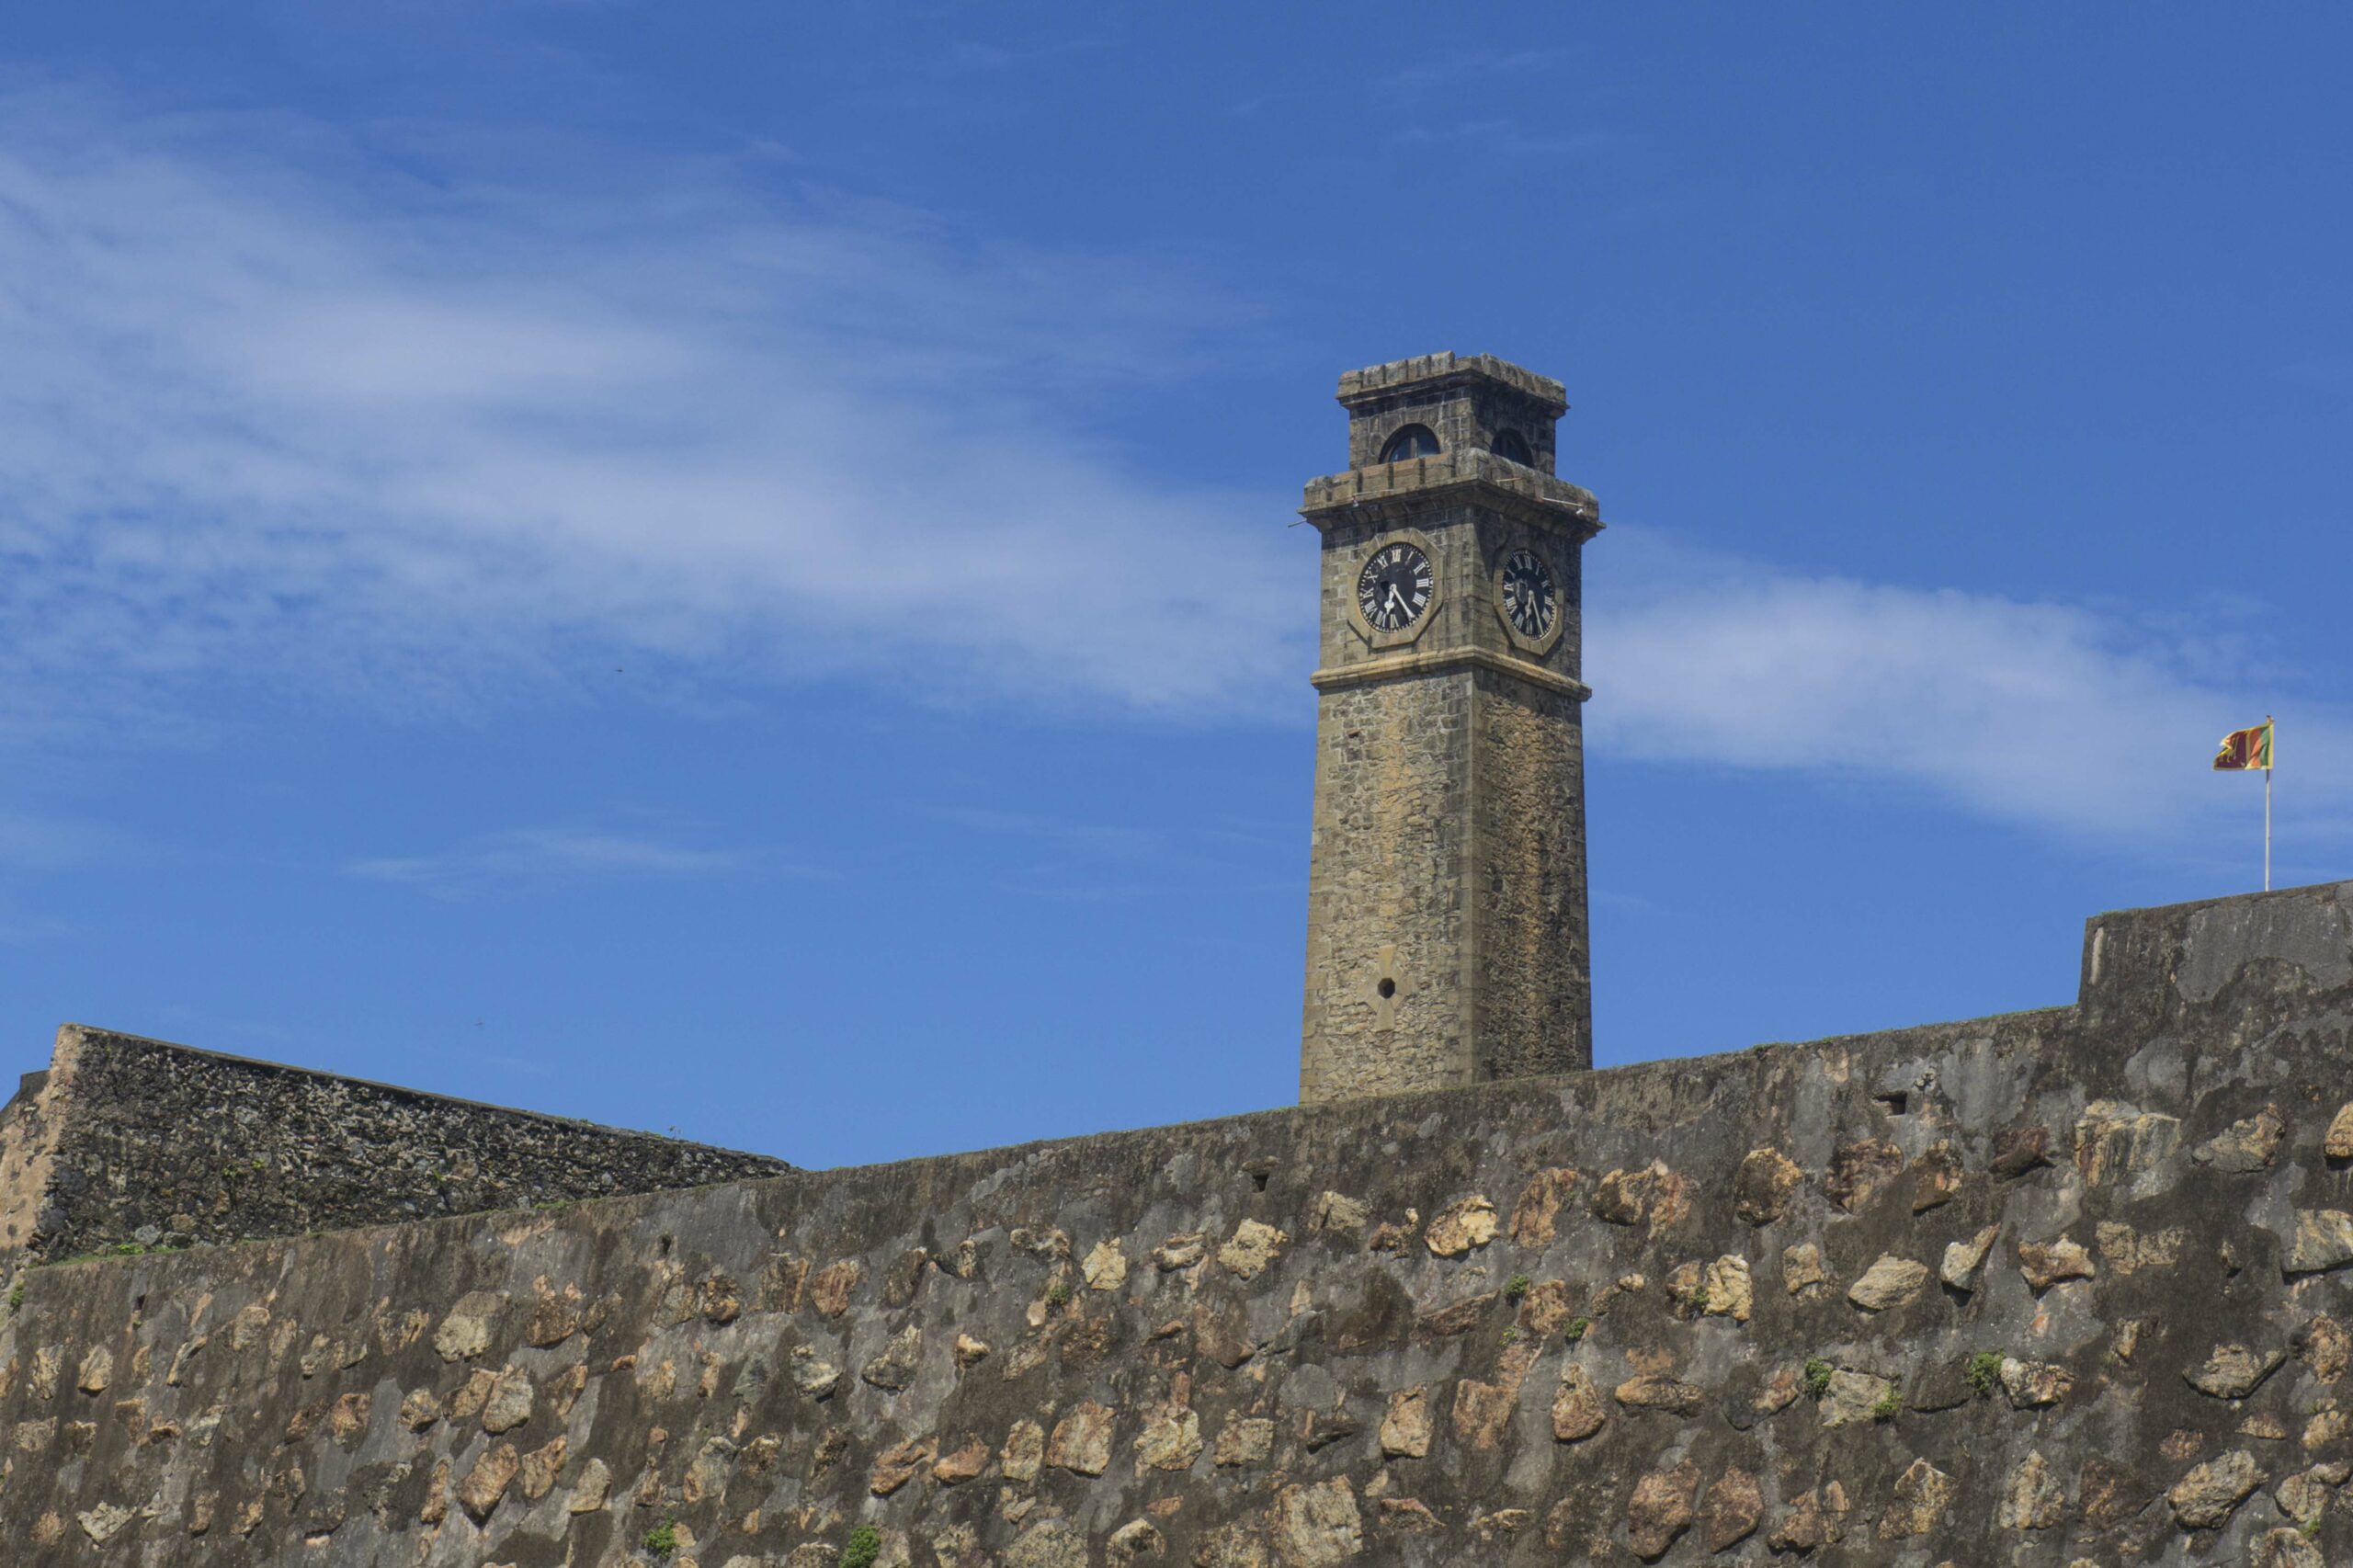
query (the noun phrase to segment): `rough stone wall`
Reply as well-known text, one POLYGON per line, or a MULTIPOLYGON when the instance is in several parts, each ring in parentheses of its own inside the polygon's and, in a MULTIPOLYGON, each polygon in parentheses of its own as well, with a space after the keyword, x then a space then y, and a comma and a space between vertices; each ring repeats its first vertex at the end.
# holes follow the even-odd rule
POLYGON ((1472 739, 1478 786, 1470 896, 1476 933, 1476 1043, 1472 1074, 1481 1081, 1529 1076, 1586 1066, 1591 1061, 1591 993, 1586 870, 1581 703, 1493 671, 1475 673, 1472 739))
POLYGON ((1470 1082, 1462 968, 1469 919, 1465 852, 1471 828, 1467 755, 1473 675, 1463 671, 1324 693, 1319 703, 1315 822, 1311 854, 1306 999, 1302 1032, 1301 1096, 1305 1103, 1346 1094, 1375 1094, 1470 1082))
POLYGON ((1534 503, 1463 491, 1449 479, 1424 494, 1407 488, 1322 513, 1322 655, 1301 1085, 1302 1101, 1446 1086, 1585 1067, 1591 1060, 1580 688, 1582 540, 1593 523, 1586 511, 1552 517, 1534 503), (1408 528, 1431 550, 1437 593, 1417 636, 1405 647, 1370 647, 1347 615, 1363 560, 1381 541, 1408 528), (1499 613, 1495 577, 1504 559, 1527 548, 1551 562, 1560 595, 1558 636, 1540 649, 1515 645, 1499 613), (1397 666, 1396 660, 1441 659, 1465 649, 1494 657, 1484 664, 1397 666))
POLYGON ((1498 430, 1513 429, 1529 443, 1536 468, 1548 474, 1553 472, 1555 425, 1566 403, 1561 383, 1490 356, 1461 356, 1449 352, 1394 361, 1342 375, 1337 398, 1350 411, 1350 463, 1358 469, 1375 465, 1387 440, 1407 423, 1428 426, 1447 453, 1468 448, 1489 449, 1498 430))
POLYGON ((864 1526, 885 1568, 1778 1562, 1890 1565, 2322 1564, 2353 1560, 2352 1213, 2353 884, 2096 919, 2078 1006, 1906 1031, 573 1207, 39 1269, 0 1334, 0 1537, 28 1564, 605 1565, 835 1568, 864 1526))
POLYGON ((62 1258, 115 1244, 187 1245, 478 1211, 777 1174, 791 1167, 778 1160, 259 1062, 74 1025, 61 1030, 50 1072, 33 1075, 0 1116, 0 1277, 13 1262, 62 1258))

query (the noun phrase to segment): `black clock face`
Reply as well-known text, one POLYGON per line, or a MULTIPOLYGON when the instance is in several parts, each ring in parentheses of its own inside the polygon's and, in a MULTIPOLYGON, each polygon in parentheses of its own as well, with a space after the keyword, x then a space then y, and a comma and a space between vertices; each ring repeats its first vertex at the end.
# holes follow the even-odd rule
POLYGON ((1431 564, 1426 553, 1414 544, 1399 541, 1378 548, 1361 569, 1358 585, 1358 608, 1368 624, 1379 631, 1395 631, 1410 626, 1423 615, 1431 601, 1434 579, 1431 564))
POLYGON ((1523 550, 1512 552, 1505 562, 1501 576, 1501 589, 1504 610, 1510 622, 1524 637, 1544 637, 1552 629, 1558 612, 1558 595, 1552 574, 1542 560, 1531 551, 1523 550))

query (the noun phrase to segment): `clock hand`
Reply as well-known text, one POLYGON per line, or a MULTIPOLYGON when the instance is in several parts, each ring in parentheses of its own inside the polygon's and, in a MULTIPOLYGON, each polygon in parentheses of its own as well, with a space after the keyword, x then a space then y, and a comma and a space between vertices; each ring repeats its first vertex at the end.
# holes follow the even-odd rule
POLYGON ((1395 584, 1392 583, 1387 585, 1387 597, 1396 608, 1401 614, 1410 614, 1408 608, 1399 593, 1395 584))

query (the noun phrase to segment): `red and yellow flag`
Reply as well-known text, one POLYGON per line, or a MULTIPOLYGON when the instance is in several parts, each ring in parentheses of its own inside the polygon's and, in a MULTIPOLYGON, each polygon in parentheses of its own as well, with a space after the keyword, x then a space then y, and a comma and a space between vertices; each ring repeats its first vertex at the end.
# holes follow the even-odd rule
POLYGON ((2259 725, 2234 732, 2223 738, 2212 766, 2215 770, 2269 770, 2273 765, 2273 721, 2268 719, 2259 725))

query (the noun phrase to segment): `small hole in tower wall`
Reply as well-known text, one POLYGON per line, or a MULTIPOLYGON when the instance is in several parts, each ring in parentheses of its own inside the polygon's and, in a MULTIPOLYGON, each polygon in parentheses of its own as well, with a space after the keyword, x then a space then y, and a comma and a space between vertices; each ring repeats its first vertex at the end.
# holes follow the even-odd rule
POLYGON ((1891 1117, 1902 1117, 1908 1113, 1908 1093, 1902 1091, 1894 1091, 1877 1095, 1873 1096, 1885 1114, 1891 1117))
POLYGON ((1395 981, 1392 978, 1384 977, 1379 981, 1376 987, 1377 994, 1385 1001, 1393 997, 1397 988, 1395 981))

